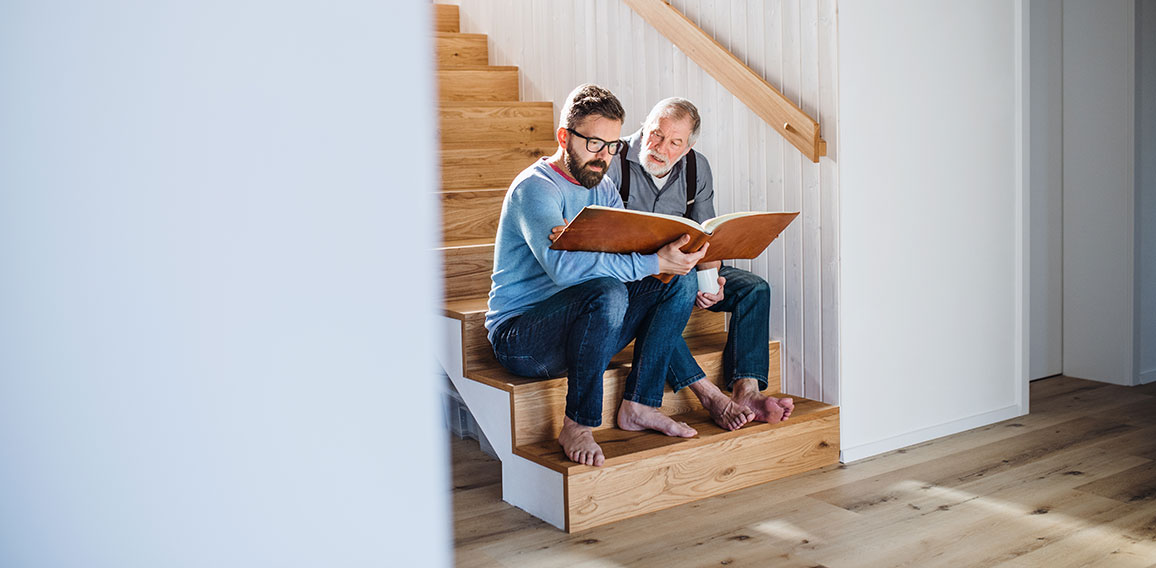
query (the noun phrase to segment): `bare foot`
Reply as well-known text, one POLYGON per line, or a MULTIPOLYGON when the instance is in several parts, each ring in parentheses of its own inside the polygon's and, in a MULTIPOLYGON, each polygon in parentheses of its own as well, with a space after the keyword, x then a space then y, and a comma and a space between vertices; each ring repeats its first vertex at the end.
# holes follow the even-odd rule
POLYGON ((558 440, 568 458, 577 463, 595 466, 602 466, 605 460, 602 450, 594 440, 592 433, 592 428, 578 424, 566 416, 558 440))
POLYGON ((758 389, 758 382, 754 379, 738 379, 733 386, 734 394, 732 398, 736 403, 750 410, 755 414, 753 420, 771 423, 787 420, 793 411, 794 407, 793 398, 776 398, 763 395, 758 389))
POLYGON ((712 382, 704 378, 688 386, 708 411, 714 422, 724 429, 733 431, 741 427, 753 419, 755 415, 753 411, 737 403, 727 396, 712 382))
POLYGON ((697 431, 684 422, 677 422, 664 414, 658 409, 631 401, 623 400, 617 415, 617 424, 620 429, 631 431, 639 431, 647 429, 656 430, 670 436, 690 438, 697 435, 697 431))

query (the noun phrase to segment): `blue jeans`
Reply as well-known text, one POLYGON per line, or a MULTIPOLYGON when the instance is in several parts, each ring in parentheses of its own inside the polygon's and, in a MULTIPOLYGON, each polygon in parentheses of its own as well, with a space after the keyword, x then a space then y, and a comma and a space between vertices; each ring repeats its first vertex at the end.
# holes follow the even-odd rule
MULTIPOLYGON (((748 271, 724 265, 718 273, 726 279, 723 300, 708 309, 714 312, 731 312, 727 341, 723 353, 723 370, 727 388, 731 389, 735 381, 741 379, 757 379, 760 391, 768 386, 769 350, 770 286, 764 279, 748 271)), ((705 374, 695 360, 684 342, 680 337, 671 356, 671 366, 666 381, 675 391, 703 378, 705 374)))
POLYGON ((625 384, 624 399, 654 407, 661 406, 664 382, 670 363, 671 350, 678 342, 691 310, 696 289, 693 277, 676 277, 668 285, 649 277, 639 281, 624 283, 612 278, 599 278, 572 286, 535 305, 528 311, 502 323, 494 333, 493 348, 496 359, 513 374, 543 378, 567 375, 566 416, 582 425, 594 427, 601 425, 603 393, 602 376, 612 357, 632 340, 636 340, 633 363, 625 384))

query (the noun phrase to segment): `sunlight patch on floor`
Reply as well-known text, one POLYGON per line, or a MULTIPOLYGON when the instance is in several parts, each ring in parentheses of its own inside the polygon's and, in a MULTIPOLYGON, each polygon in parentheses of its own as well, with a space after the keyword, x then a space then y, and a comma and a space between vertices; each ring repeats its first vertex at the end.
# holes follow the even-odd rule
POLYGON ((787 541, 796 541, 811 540, 812 536, 801 528, 785 520, 771 520, 754 525, 754 529, 769 536, 787 541))

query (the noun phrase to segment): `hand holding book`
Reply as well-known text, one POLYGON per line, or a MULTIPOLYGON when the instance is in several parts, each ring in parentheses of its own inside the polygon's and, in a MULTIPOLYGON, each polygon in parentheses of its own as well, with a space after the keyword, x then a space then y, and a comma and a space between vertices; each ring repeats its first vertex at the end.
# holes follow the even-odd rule
POLYGON ((697 252, 685 253, 681 250, 691 239, 690 235, 684 233, 679 239, 670 242, 659 250, 657 254, 659 259, 659 269, 661 274, 671 274, 684 275, 693 270, 708 250, 709 243, 705 244, 697 252))

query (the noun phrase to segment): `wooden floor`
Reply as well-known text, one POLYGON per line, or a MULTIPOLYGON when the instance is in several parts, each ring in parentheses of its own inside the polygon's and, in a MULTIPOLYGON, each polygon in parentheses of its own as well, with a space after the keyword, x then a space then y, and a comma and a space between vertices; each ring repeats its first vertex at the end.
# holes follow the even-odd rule
POLYGON ((474 440, 452 440, 455 557, 458 567, 607 567, 746 566, 759 567, 992 566, 1047 567, 1086 566, 1156 567, 1156 384, 1127 388, 1062 377, 1031 383, 1031 414, 851 464, 835 466, 571 535, 566 534, 501 501, 500 464, 482 453, 474 440))

